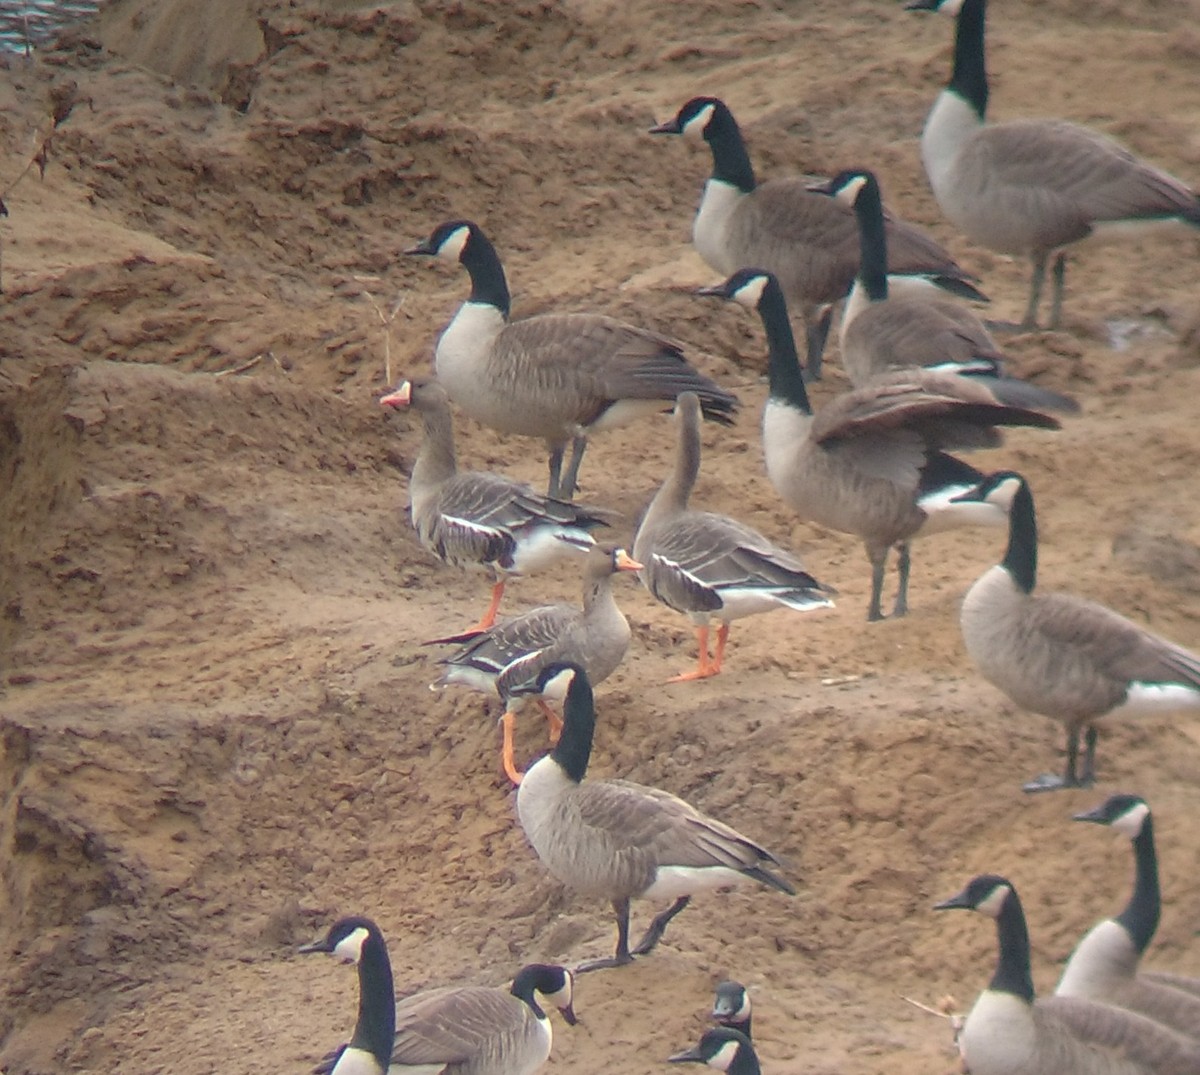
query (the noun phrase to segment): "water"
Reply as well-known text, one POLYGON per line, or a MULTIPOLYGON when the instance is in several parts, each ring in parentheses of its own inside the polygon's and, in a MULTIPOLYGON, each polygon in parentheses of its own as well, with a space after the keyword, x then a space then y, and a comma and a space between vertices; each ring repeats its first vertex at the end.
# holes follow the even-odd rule
POLYGON ((68 26, 96 14, 100 6, 100 0, 4 0, 0 0, 0 53, 25 54, 28 48, 35 51, 48 48, 60 32, 68 26))

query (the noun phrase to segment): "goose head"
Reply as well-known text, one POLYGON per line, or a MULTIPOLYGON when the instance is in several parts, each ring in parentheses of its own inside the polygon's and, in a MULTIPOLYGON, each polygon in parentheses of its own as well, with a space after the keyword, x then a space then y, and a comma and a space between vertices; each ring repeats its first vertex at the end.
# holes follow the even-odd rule
POLYGON ((1130 794, 1119 793, 1111 796, 1098 806, 1088 811, 1074 815, 1073 820, 1091 822, 1109 826, 1128 838, 1133 840, 1141 833, 1146 820, 1150 815, 1150 807, 1141 797, 1130 794))
POLYGON ((984 874, 975 877, 956 895, 935 904, 934 910, 962 909, 975 911, 995 919, 999 917, 1009 897, 1014 892, 1011 883, 1000 875, 984 874))
POLYGON ((435 380, 415 380, 401 379, 391 391, 379 399, 381 407, 398 410, 410 408, 420 410, 449 405, 448 397, 443 386, 435 380))
POLYGON ((751 1042, 740 1032, 728 1027, 717 1027, 705 1031, 697 1045, 688 1050, 672 1055, 667 1059, 672 1063, 690 1062, 703 1064, 726 1072, 759 1071, 751 1042))
POLYGON ((873 173, 866 169, 848 169, 842 171, 827 181, 810 185, 806 188, 811 192, 826 195, 852 208, 857 204, 860 194, 866 189, 873 187, 878 190, 878 183, 873 173))
POLYGON ((340 919, 331 926, 324 938, 302 946, 298 950, 301 954, 318 953, 330 954, 343 964, 357 964, 361 961, 364 946, 371 936, 382 940, 382 933, 372 920, 359 916, 348 916, 340 919))
POLYGON ((742 983, 730 980, 719 982, 716 987, 711 1016, 714 1021, 727 1025, 733 1024, 744 1025, 751 1017, 751 1003, 747 989, 742 983))
POLYGON ((589 579, 597 580, 623 572, 636 572, 642 570, 643 565, 632 558, 624 548, 596 545, 589 549, 585 562, 584 573, 589 579))
POLYGON ((999 471, 986 476, 973 488, 952 498, 953 502, 972 503, 976 502, 991 504, 1008 514, 1020 488, 1027 485, 1026 480, 1021 475, 1011 471, 999 471))
POLYGON ((426 240, 404 250, 404 254, 432 256, 456 263, 464 261, 463 256, 473 239, 482 235, 481 229, 473 222, 466 220, 453 220, 438 225, 426 240))
POLYGON ((568 1025, 576 1025, 578 1021, 573 1006, 574 976, 571 971, 561 965, 543 964, 531 964, 522 968, 514 979, 510 991, 514 995, 529 1002, 535 992, 541 995, 547 1003, 557 1008, 568 1025))
POLYGON ((700 296, 716 297, 735 302, 750 309, 758 309, 764 294, 774 280, 773 275, 765 270, 753 268, 744 268, 736 272, 721 284, 697 289, 696 294, 700 296))
POLYGON ((650 134, 671 134, 708 139, 713 134, 712 120, 721 113, 728 111, 725 105, 719 98, 707 96, 697 96, 686 102, 679 110, 674 118, 649 129, 650 134))
POLYGON ((910 0, 905 6, 905 10, 916 11, 929 11, 941 13, 952 17, 956 17, 964 4, 965 0, 910 0))

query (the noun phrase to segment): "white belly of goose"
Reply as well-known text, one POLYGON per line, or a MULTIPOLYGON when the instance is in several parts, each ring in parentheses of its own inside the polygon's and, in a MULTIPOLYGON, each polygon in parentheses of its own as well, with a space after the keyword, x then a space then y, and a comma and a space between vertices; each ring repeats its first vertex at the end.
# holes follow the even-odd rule
POLYGON ((654 881, 642 895, 647 898, 669 900, 706 891, 714 891, 736 887, 749 880, 743 873, 723 867, 704 867, 662 866, 657 869, 654 881))

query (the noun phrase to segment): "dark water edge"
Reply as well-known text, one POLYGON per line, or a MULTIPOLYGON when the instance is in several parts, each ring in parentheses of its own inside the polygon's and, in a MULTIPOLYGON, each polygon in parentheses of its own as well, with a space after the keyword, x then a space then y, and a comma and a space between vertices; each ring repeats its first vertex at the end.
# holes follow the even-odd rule
POLYGON ((58 34, 67 28, 96 14, 101 6, 100 0, 23 0, 19 2, 0 0, 0 55, 22 55, 29 51, 36 51, 50 47, 58 34))

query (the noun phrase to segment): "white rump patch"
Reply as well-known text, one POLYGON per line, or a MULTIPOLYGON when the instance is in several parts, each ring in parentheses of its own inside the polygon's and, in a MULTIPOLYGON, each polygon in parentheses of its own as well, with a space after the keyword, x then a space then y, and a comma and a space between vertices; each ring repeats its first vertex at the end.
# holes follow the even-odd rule
POLYGON ((1200 708, 1200 690, 1180 684, 1149 683, 1135 681, 1130 684, 1125 702, 1111 711, 1110 716, 1130 716, 1145 713, 1172 712, 1184 709, 1200 708))
POLYGON ((655 879, 651 886, 640 895, 652 899, 677 899, 682 896, 695 894, 700 892, 726 889, 742 885, 751 879, 738 871, 723 866, 705 867, 660 866, 656 872, 655 879))

